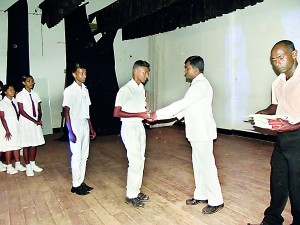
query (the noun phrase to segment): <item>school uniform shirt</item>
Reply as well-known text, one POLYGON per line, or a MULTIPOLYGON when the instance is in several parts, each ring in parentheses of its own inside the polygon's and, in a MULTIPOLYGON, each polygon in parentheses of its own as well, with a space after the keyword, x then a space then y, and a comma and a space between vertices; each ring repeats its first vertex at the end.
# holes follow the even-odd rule
POLYGON ((66 106, 70 108, 70 112, 69 112, 72 123, 72 120, 84 119, 88 119, 90 118, 89 109, 90 104, 91 106, 91 101, 89 95, 89 93, 87 88, 83 83, 81 87, 74 81, 71 85, 66 88, 65 87, 64 94, 63 102, 62 106, 64 107, 66 106))
POLYGON ((274 81, 272 84, 272 104, 276 104, 277 106, 276 115, 287 115, 288 117, 289 122, 293 124, 300 122, 300 66, 297 66, 293 76, 290 79, 286 80, 286 76, 284 73, 279 75, 274 81))
MULTIPOLYGON (((41 145, 45 144, 44 135, 43 137, 42 127, 41 125, 37 125, 23 116, 21 114, 19 119, 20 129, 20 146, 23 147, 32 147, 41 145)), ((41 100, 38 94, 32 90, 29 93, 24 87, 21 92, 18 93, 16 97, 16 101, 23 104, 23 108, 26 113, 33 118, 36 119, 38 118, 38 105, 41 101, 41 100), (33 115, 33 111, 31 99, 29 94, 31 94, 33 100, 36 113, 36 114, 35 118, 33 115)))
POLYGON ((213 119, 212 106, 213 91, 209 82, 202 73, 201 73, 192 80, 191 85, 185 95, 183 99, 175 102, 168 106, 156 111, 157 117, 158 120, 171 118, 178 117, 184 117, 185 122, 186 136, 189 141, 207 141, 212 140, 217 138, 216 125, 214 118, 213 119))
POLYGON ((0 129, 0 144, 1 148, 0 151, 6 152, 7 151, 18 150, 21 148, 19 144, 19 123, 16 112, 12 104, 12 100, 15 105, 16 105, 17 111, 18 113, 18 108, 16 100, 14 98, 11 100, 5 96, 0 102, 0 111, 4 112, 4 117, 7 124, 7 126, 11 134, 11 136, 10 140, 5 139, 6 131, 2 123, 1 122, 0 129))
MULTIPOLYGON (((141 82, 139 85, 133 80, 135 79, 131 79, 128 83, 121 87, 117 94, 115 104, 115 106, 121 106, 123 111, 130 113, 146 112, 146 100, 144 86, 141 82)), ((139 122, 143 120, 142 118, 134 117, 131 118, 121 118, 122 123, 123 122, 139 122)))

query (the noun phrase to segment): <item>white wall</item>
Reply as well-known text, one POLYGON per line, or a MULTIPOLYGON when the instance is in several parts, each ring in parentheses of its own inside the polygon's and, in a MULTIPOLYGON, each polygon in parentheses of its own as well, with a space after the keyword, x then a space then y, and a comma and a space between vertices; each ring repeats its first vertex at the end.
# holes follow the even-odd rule
POLYGON ((272 46, 278 41, 284 39, 291 39, 300 50, 300 31, 298 27, 300 23, 300 0, 283 1, 279 0, 265 0, 264 2, 251 7, 228 14, 220 18, 212 19, 206 22, 151 37, 150 42, 151 63, 156 63, 152 77, 155 81, 150 82, 149 88, 152 108, 157 109, 183 97, 189 85, 184 79, 184 60, 191 55, 201 55, 205 61, 205 69, 204 74, 212 84, 214 91, 213 111, 218 127, 227 129, 244 130, 253 129, 250 124, 243 122, 244 117, 270 105, 271 85, 276 76, 271 67, 269 57, 272 46), (162 60, 158 66, 155 60, 158 56, 162 60), (156 74, 159 78, 156 82, 156 74))

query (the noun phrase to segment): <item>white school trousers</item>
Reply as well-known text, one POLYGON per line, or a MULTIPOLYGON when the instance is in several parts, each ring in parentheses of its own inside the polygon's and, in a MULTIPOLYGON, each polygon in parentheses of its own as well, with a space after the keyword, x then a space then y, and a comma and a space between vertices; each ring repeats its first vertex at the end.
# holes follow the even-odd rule
POLYGON ((122 122, 121 133, 122 140, 125 146, 127 152, 128 166, 127 177, 126 196, 129 198, 135 198, 140 193, 140 189, 142 184, 144 165, 145 157, 146 138, 145 129, 141 121, 137 121, 122 122))
POLYGON ((217 206, 223 203, 223 199, 216 166, 215 163, 215 159, 213 153, 213 140, 211 141, 191 141, 192 151, 192 160, 194 173, 195 185, 196 187, 194 193, 194 198, 198 200, 208 200, 208 204, 212 206, 217 206))
POLYGON ((89 127, 87 119, 73 119, 75 120, 71 120, 71 123, 73 131, 76 137, 76 143, 70 142, 70 149, 72 154, 71 157, 72 182, 72 187, 77 187, 81 185, 81 184, 84 180, 86 169, 86 164, 88 157, 89 153, 90 135, 89 127))

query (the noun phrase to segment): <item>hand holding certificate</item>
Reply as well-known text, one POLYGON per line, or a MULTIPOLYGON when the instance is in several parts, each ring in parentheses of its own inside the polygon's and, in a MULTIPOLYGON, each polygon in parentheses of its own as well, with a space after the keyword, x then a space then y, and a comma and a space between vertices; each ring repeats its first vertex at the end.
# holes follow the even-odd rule
POLYGON ((255 126, 260 128, 269 129, 273 130, 282 125, 282 120, 288 120, 288 116, 284 115, 274 115, 256 114, 251 114, 250 113, 249 118, 252 118, 254 125, 255 126))

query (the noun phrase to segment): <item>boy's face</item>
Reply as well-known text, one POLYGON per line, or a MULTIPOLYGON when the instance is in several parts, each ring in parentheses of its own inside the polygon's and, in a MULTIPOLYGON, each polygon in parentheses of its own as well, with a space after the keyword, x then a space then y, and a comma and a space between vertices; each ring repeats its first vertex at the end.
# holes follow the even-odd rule
POLYGON ((77 68, 77 69, 73 74, 74 80, 75 78, 76 83, 80 85, 85 82, 86 78, 86 69, 82 68, 77 68))

